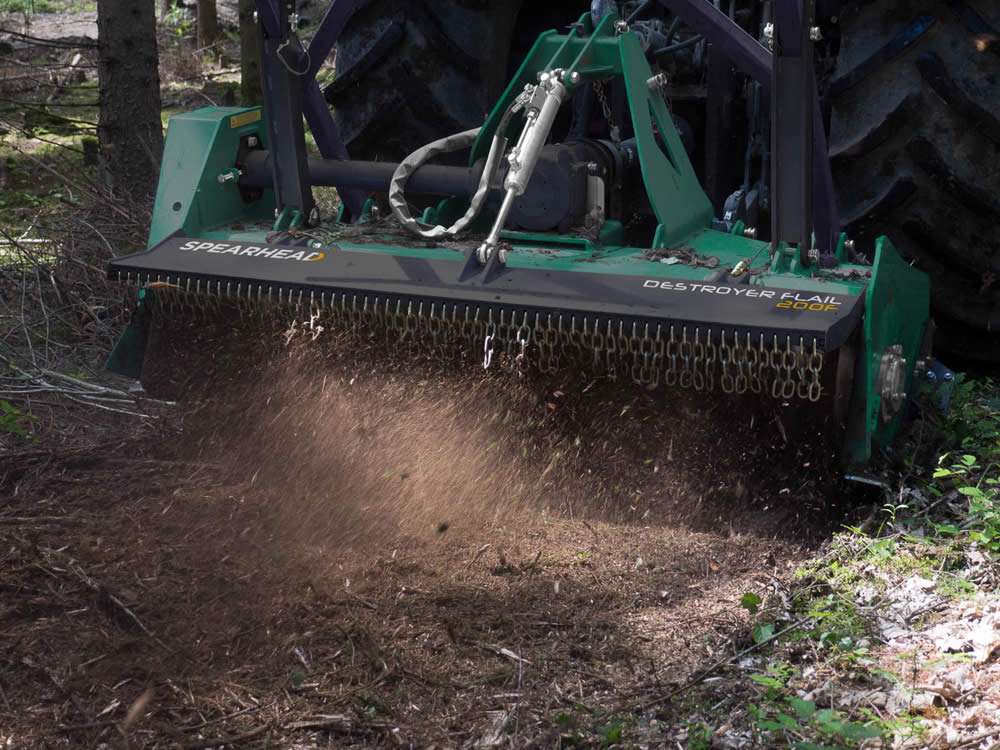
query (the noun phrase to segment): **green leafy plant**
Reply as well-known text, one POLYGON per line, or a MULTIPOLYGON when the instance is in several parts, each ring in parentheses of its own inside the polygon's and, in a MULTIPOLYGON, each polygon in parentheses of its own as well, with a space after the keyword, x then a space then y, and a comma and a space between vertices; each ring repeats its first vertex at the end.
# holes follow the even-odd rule
POLYGON ((601 740, 599 748, 607 748, 619 743, 622 739, 622 735, 624 722, 621 717, 612 716, 609 721, 598 729, 601 740))
POLYGON ((195 25, 194 19, 185 7, 178 2, 171 3, 169 11, 161 18, 161 22, 164 27, 173 31, 172 45, 175 47, 180 47, 184 40, 193 36, 195 25))
MULTIPOLYGON (((943 455, 933 475, 934 480, 947 480, 962 495, 968 498, 968 533, 971 540, 979 543, 995 555, 1000 555, 1000 511, 996 502, 1000 489, 1000 480, 990 474, 996 467, 996 463, 992 463, 983 468, 977 456, 970 453, 966 453, 959 456, 943 455)), ((952 528, 944 527, 938 531, 951 532, 952 528)))
POLYGON ((33 442, 37 439, 30 435, 22 426, 23 419, 35 419, 34 415, 28 414, 23 414, 21 410, 15 408, 8 402, 4 400, 0 400, 0 435, 8 434, 12 434, 33 442))
MULTIPOLYGON (((772 622, 757 622, 753 624, 752 635, 754 642, 759 644, 769 639, 774 635, 777 623, 772 622)), ((760 596, 749 591, 741 597, 740 606, 748 610, 751 615, 758 614, 762 600, 760 596)))
POLYGON ((751 704, 749 708, 755 720, 755 728, 764 735, 763 739, 768 746, 779 736, 792 737, 791 746, 800 750, 832 750, 849 747, 856 747, 860 740, 882 736, 881 729, 871 724, 863 724, 847 720, 843 713, 831 708, 819 709, 814 702, 788 695, 787 682, 798 673, 790 665, 780 662, 769 667, 765 674, 751 675, 752 679, 764 688, 760 704, 751 704))
POLYGON ((691 750, 709 750, 712 745, 712 741, 713 731, 712 727, 700 721, 695 723, 687 722, 686 725, 688 736, 688 747, 691 750))

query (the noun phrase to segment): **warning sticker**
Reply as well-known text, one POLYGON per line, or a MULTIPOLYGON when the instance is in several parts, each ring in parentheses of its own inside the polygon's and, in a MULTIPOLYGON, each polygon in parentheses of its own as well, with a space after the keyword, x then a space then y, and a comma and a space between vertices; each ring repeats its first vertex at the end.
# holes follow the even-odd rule
POLYGON ((230 118, 230 124, 232 130, 248 124, 261 120, 261 109, 254 109, 254 110, 235 115, 230 118))

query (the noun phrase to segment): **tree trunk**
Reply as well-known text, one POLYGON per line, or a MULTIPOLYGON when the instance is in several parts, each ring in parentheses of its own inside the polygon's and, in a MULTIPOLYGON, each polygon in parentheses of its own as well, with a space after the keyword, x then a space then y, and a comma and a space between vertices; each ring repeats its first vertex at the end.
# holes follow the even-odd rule
POLYGON ((214 44, 219 36, 216 0, 197 0, 197 44, 199 49, 204 49, 214 44))
POLYGON ((99 110, 98 133, 102 166, 112 189, 119 196, 139 201, 146 201, 155 190, 163 143, 161 118, 154 0, 98 0, 98 42, 99 110))
POLYGON ((160 16, 160 21, 162 24, 170 12, 172 3, 172 0, 159 0, 160 16))
POLYGON ((245 106, 262 104, 261 62, 260 58, 261 54, 259 32, 254 16, 256 8, 256 0, 239 0, 238 12, 239 16, 240 49, 241 67, 241 103, 245 106))

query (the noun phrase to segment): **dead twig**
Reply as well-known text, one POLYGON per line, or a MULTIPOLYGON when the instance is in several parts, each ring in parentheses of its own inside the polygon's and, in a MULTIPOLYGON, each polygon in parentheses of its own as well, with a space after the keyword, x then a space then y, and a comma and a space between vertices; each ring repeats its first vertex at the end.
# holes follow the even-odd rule
POLYGON ((392 729, 393 725, 386 722, 366 721, 362 722, 343 714, 319 714, 314 717, 286 724, 285 728, 292 730, 309 729, 324 729, 333 731, 343 734, 350 734, 360 730, 377 729, 381 730, 392 729))
POLYGON ((179 746, 185 750, 204 750, 225 745, 237 745, 266 733, 271 730, 271 725, 264 725, 244 733, 212 739, 205 739, 182 743, 179 746))
POLYGON ((465 570, 468 570, 491 546, 488 542, 478 549, 470 561, 465 565, 465 570))
POLYGON ((35 517, 27 516, 0 516, 0 525, 20 525, 43 524, 78 524, 87 522, 83 519, 69 516, 39 516, 35 517))
POLYGON ((468 641, 474 646, 508 658, 520 663, 530 664, 532 663, 511 650, 501 646, 478 641, 468 641))
MULTIPOLYGON (((1000 728, 995 728, 954 743, 943 746, 944 750, 955 750, 977 744, 983 741, 1000 735, 1000 728)), ((990 750, 994 750, 997 746, 995 744, 991 746, 990 750)))

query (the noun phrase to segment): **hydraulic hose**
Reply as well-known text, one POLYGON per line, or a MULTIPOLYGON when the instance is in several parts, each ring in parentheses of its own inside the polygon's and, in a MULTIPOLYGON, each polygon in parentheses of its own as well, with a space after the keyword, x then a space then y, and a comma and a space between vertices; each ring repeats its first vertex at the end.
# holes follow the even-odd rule
POLYGON ((472 129, 437 140, 418 149, 404 159, 397 167, 390 182, 388 199, 392 212, 401 225, 413 234, 428 239, 434 239, 456 235, 468 227, 481 211, 489 192, 490 184, 502 158, 507 142, 504 133, 511 117, 520 107, 517 99, 505 112, 494 134, 487 160, 476 191, 465 214, 449 227, 438 225, 427 228, 411 216, 404 194, 404 188, 409 176, 427 161, 437 155, 471 147, 482 128, 472 129))

